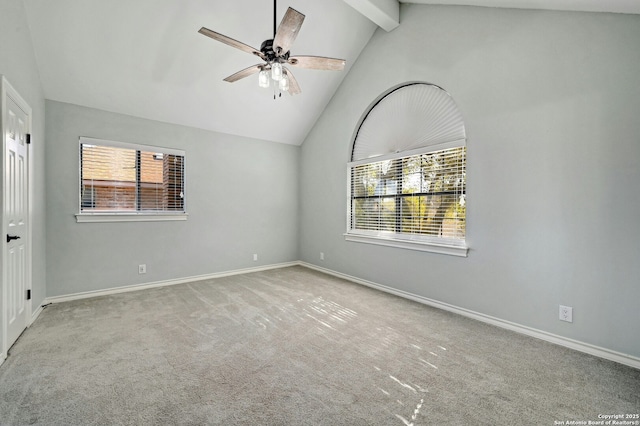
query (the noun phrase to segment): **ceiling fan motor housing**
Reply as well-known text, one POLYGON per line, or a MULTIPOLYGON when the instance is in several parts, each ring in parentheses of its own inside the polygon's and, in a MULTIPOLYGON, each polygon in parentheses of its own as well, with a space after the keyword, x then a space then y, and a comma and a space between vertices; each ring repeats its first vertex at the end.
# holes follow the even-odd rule
POLYGON ((260 51, 264 54, 266 58, 269 63, 276 62, 284 63, 288 61, 290 55, 290 51, 287 52, 278 56, 274 50, 273 45, 273 39, 269 39, 264 41, 261 45, 260 51))

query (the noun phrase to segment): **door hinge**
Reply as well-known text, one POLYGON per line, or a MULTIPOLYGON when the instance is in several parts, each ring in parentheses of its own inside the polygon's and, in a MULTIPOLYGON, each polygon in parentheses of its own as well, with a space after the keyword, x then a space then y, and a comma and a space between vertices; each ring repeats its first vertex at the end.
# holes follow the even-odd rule
POLYGON ((27 144, 31 144, 31 134, 27 133, 26 136, 26 142, 27 144))
POLYGON ((26 290, 26 300, 31 300, 31 289, 27 289, 29 290, 26 290))

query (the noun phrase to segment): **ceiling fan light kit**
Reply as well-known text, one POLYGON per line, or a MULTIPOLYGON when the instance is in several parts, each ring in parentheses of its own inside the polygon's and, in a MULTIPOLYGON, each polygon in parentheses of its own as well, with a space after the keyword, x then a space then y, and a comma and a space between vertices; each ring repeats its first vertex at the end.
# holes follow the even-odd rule
POLYGON ((283 70, 282 66, 283 65, 278 62, 274 62, 271 67, 271 78, 275 81, 279 81, 282 79, 283 75, 283 70))
POLYGON ((261 58, 266 63, 254 65, 229 76, 223 81, 234 82, 254 74, 258 73, 258 86, 264 88, 269 88, 273 80, 273 87, 280 91, 280 97, 282 92, 287 92, 292 95, 301 93, 301 89, 292 73, 284 64, 300 68, 319 70, 329 70, 340 71, 344 69, 346 61, 342 59, 314 56, 290 56, 290 48, 295 40, 304 20, 305 15, 289 7, 280 24, 276 30, 276 0, 274 0, 274 37, 263 42, 259 50, 226 36, 206 28, 202 27, 198 32, 213 39, 261 58))
POLYGON ((270 71, 266 69, 262 69, 259 73, 259 87, 264 88, 268 88, 270 85, 270 71))

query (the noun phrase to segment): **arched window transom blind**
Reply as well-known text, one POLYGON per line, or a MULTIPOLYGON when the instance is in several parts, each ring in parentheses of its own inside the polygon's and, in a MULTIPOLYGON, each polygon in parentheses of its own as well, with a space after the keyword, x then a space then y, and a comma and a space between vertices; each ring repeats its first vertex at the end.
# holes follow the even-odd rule
POLYGON ((360 125, 354 142, 351 161, 356 161, 399 152, 466 139, 464 123, 461 115, 451 96, 438 86, 424 83, 412 83, 396 89, 387 94, 374 105, 360 125))
POLYGON ((393 90, 376 102, 365 116, 355 138, 349 170, 349 222, 346 237, 350 240, 466 256, 465 234, 466 228, 466 157, 465 130, 461 115, 450 95, 438 86, 422 83, 411 83, 393 90))

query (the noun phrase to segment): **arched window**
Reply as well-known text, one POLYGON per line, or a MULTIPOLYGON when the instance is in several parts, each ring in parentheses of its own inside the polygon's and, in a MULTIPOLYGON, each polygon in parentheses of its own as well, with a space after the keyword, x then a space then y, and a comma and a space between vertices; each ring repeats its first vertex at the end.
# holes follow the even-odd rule
POLYGON ((468 253, 465 241, 466 221, 466 135, 462 117, 452 97, 440 87, 426 83, 407 83, 390 90, 377 99, 363 116, 354 137, 349 166, 349 202, 347 240, 464 256, 468 253))

